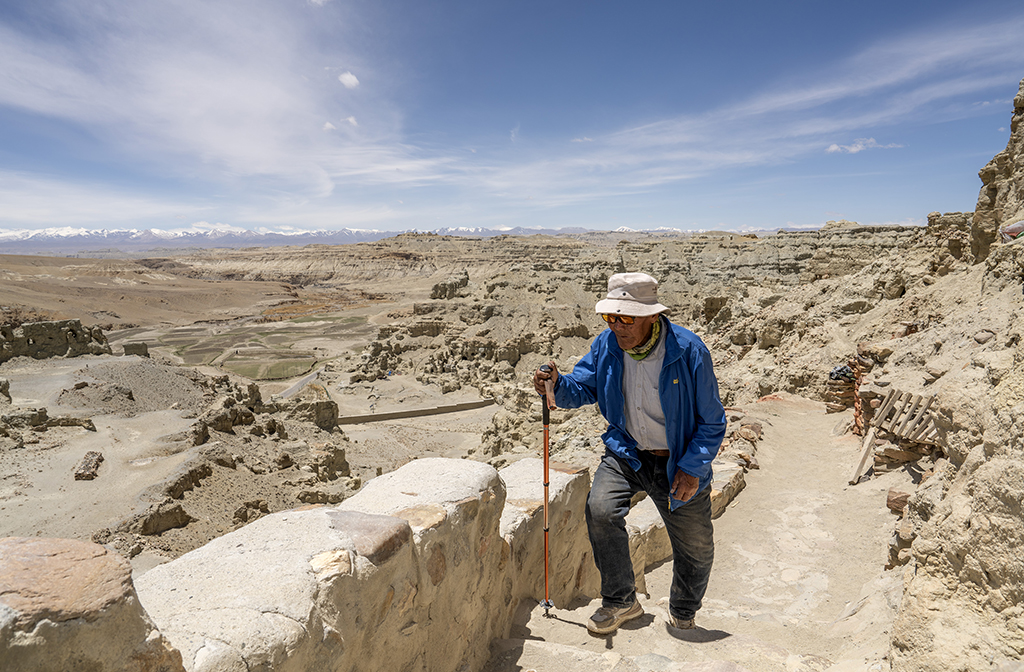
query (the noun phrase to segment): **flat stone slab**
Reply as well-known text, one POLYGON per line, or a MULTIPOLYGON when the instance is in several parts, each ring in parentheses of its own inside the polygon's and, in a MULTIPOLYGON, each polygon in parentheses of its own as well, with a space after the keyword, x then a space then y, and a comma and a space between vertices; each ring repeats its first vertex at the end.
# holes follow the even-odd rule
POLYGON ((19 626, 45 619, 57 622, 88 617, 133 593, 130 565, 118 555, 92 543, 66 539, 28 538, 9 537, 0 540, 0 604, 15 612, 15 624, 19 626))

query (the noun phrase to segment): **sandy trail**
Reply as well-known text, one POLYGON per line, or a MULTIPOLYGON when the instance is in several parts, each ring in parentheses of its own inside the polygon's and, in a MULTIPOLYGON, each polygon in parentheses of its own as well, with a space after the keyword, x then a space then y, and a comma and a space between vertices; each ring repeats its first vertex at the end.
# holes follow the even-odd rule
POLYGON ((849 420, 849 413, 827 415, 822 404, 788 396, 745 408, 767 426, 757 451, 761 469, 747 474, 747 486, 715 523, 716 562, 696 631, 683 631, 667 628, 667 598, 672 562, 663 563, 647 573, 648 596, 639 597, 647 613, 608 637, 594 637, 585 630, 586 620, 600 604, 598 600, 570 610, 552 610, 552 618, 544 618, 542 608, 522 609, 512 632, 513 639, 498 644, 489 672, 525 669, 543 670, 610 669, 622 658, 683 662, 731 661, 753 671, 874 669, 888 651, 888 627, 901 586, 900 571, 882 572, 895 518, 885 505, 888 488, 910 482, 906 472, 890 472, 853 487, 847 484, 860 452, 860 437, 832 435, 838 423, 849 420))

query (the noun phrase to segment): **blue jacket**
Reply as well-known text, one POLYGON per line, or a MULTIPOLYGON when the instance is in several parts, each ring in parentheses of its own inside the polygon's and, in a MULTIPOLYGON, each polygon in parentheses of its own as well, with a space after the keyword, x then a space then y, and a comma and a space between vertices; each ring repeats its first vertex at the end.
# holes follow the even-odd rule
MULTIPOLYGON (((662 324, 666 350, 659 381, 659 394, 666 421, 666 431, 670 452, 667 469, 668 483, 672 483, 678 469, 699 479, 698 493, 712 481, 712 464, 725 434, 726 420, 709 351, 703 342, 693 333, 664 319, 662 324)), ((611 330, 607 329, 595 338, 588 353, 576 364, 571 374, 559 374, 554 388, 558 407, 573 408, 596 402, 609 425, 602 438, 607 448, 625 460, 637 471, 640 467, 636 442, 626 431, 622 386, 624 353, 611 330)), ((673 499, 672 510, 683 502, 673 499)))

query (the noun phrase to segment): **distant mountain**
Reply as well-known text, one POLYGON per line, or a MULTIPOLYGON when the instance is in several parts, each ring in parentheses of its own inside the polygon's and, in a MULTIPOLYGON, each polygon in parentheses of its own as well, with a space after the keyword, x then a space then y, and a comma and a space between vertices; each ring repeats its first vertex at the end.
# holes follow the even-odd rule
POLYGON ((155 229, 135 230, 95 230, 68 228, 55 228, 36 230, 0 230, 0 254, 106 257, 155 255, 188 249, 299 246, 314 244, 336 245, 375 241, 405 233, 433 233, 441 235, 491 237, 502 235, 570 235, 588 233, 588 229, 573 227, 558 229, 529 228, 519 227, 497 230, 477 227, 441 228, 431 231, 406 230, 402 231, 389 231, 345 228, 336 230, 289 232, 260 232, 231 227, 194 230, 167 231, 155 229))
POLYGON ((394 235, 399 232, 345 229, 330 231, 282 232, 259 232, 235 228, 225 229, 166 231, 154 229, 138 230, 97 230, 60 228, 36 230, 0 230, 0 253, 17 254, 36 254, 97 256, 90 253, 99 253, 104 256, 120 253, 135 254, 160 250, 225 247, 229 248, 318 244, 343 244, 377 240, 394 235))

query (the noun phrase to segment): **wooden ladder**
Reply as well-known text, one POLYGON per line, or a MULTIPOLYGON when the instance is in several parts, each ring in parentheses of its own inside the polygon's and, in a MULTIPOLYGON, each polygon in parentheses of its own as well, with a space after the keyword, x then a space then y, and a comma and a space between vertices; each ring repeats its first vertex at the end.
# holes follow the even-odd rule
POLYGON ((869 431, 865 438, 859 463, 849 483, 856 484, 867 470, 867 464, 873 448, 873 443, 877 429, 885 430, 899 437, 920 443, 935 445, 938 438, 938 431, 932 415, 928 412, 935 395, 925 397, 902 392, 892 387, 886 395, 870 423, 869 431))

